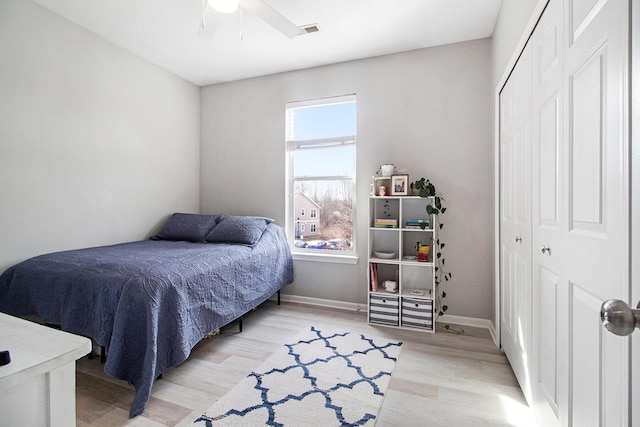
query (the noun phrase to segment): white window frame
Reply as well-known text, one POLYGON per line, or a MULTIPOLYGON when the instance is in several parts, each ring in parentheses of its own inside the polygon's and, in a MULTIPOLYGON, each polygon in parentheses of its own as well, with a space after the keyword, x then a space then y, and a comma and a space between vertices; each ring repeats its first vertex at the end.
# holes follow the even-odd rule
MULTIPOLYGON (((355 264, 358 260, 357 252, 356 197, 356 170, 355 163, 353 175, 343 176, 312 176, 296 177, 292 176, 294 168, 294 152, 307 148, 325 148, 329 149, 338 146, 356 144, 356 135, 310 140, 286 140, 286 186, 287 203, 286 210, 286 224, 285 229, 290 242, 293 259, 298 260, 355 264), (318 180, 328 180, 351 181, 352 189, 352 242, 353 250, 347 252, 321 249, 307 250, 300 248, 296 248, 293 244, 295 240, 295 234, 293 217, 294 209, 294 183, 298 181, 315 181, 318 180)), ((304 101, 288 102, 285 109, 326 105, 356 101, 356 95, 352 94, 342 96, 304 101)))

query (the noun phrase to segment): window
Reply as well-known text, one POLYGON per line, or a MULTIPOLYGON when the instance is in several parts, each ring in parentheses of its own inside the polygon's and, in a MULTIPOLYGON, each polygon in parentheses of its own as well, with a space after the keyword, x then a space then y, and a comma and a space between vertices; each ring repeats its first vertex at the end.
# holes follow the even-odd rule
POLYGON ((287 103, 286 110, 287 190, 287 234, 295 253, 354 254, 355 161, 356 157, 356 101, 355 94, 333 98, 287 103))

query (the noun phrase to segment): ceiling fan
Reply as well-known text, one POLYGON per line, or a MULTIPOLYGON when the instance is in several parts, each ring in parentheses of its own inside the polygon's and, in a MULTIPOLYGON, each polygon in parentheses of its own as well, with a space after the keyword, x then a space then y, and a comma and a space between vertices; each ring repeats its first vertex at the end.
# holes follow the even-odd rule
POLYGON ((289 38, 293 38, 308 32, 303 28, 297 26, 274 9, 262 0, 203 0, 203 8, 202 21, 199 27, 198 34, 198 38, 208 39, 212 39, 215 31, 217 20, 220 19, 220 13, 225 14, 229 14, 234 12, 240 7, 263 20, 289 38))

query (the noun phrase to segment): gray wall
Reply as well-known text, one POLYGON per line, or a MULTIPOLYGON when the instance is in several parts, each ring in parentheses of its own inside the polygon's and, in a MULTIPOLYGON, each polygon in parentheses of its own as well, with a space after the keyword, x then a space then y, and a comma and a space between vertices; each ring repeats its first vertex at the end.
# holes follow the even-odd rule
POLYGON ((24 258, 45 252, 138 239, 148 236, 174 210, 268 215, 284 222, 284 102, 356 92, 359 100, 358 202, 357 213, 360 262, 356 266, 296 261, 296 282, 287 291, 299 295, 365 304, 367 198, 371 175, 381 162, 392 162, 415 178, 425 176, 437 183, 450 208, 444 218, 443 240, 447 242, 447 260, 455 279, 447 289, 450 314, 491 319, 493 307, 492 235, 493 215, 493 94, 538 1, 503 2, 493 38, 206 87, 201 90, 45 10, 28 0, 5 0, 0 3, 0 249, 0 271, 24 258))
POLYGON ((285 292, 303 296, 366 304, 367 215, 369 187, 372 175, 381 163, 391 162, 414 179, 424 176, 433 181, 444 196, 449 209, 442 219, 447 263, 454 276, 453 282, 446 286, 448 314, 490 319, 493 295, 492 248, 492 174, 491 105, 492 101, 490 39, 474 41, 204 87, 201 92, 201 212, 208 213, 260 214, 272 217, 283 225, 285 214, 285 179, 284 116, 285 102, 356 93, 358 102, 357 207, 359 264, 351 265, 303 261, 295 261, 295 283, 285 292))
POLYGON ((20 0, 1 0, 0 5, 0 271, 30 256, 52 251, 140 239, 146 236, 173 211, 197 211, 199 207, 199 88, 74 25, 30 1, 20 0))

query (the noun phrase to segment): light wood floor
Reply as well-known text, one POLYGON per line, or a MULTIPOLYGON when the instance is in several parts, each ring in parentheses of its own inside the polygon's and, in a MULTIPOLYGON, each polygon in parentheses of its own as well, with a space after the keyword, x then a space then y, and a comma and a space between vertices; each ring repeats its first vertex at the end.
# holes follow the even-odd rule
POLYGON ((283 303, 280 307, 270 301, 245 317, 243 333, 237 333, 237 324, 224 328, 221 335, 203 340, 194 349, 189 359, 179 366, 166 371, 155 384, 146 411, 134 419, 127 418, 133 391, 124 381, 115 380, 105 374, 98 359, 83 358, 77 362, 77 426, 187 426, 282 345, 309 325, 385 337, 403 341, 404 345, 381 409, 376 426, 410 427, 415 426, 530 426, 530 413, 506 358, 494 345, 487 330, 466 327, 464 336, 441 332, 434 334, 368 326, 364 314, 283 303))

